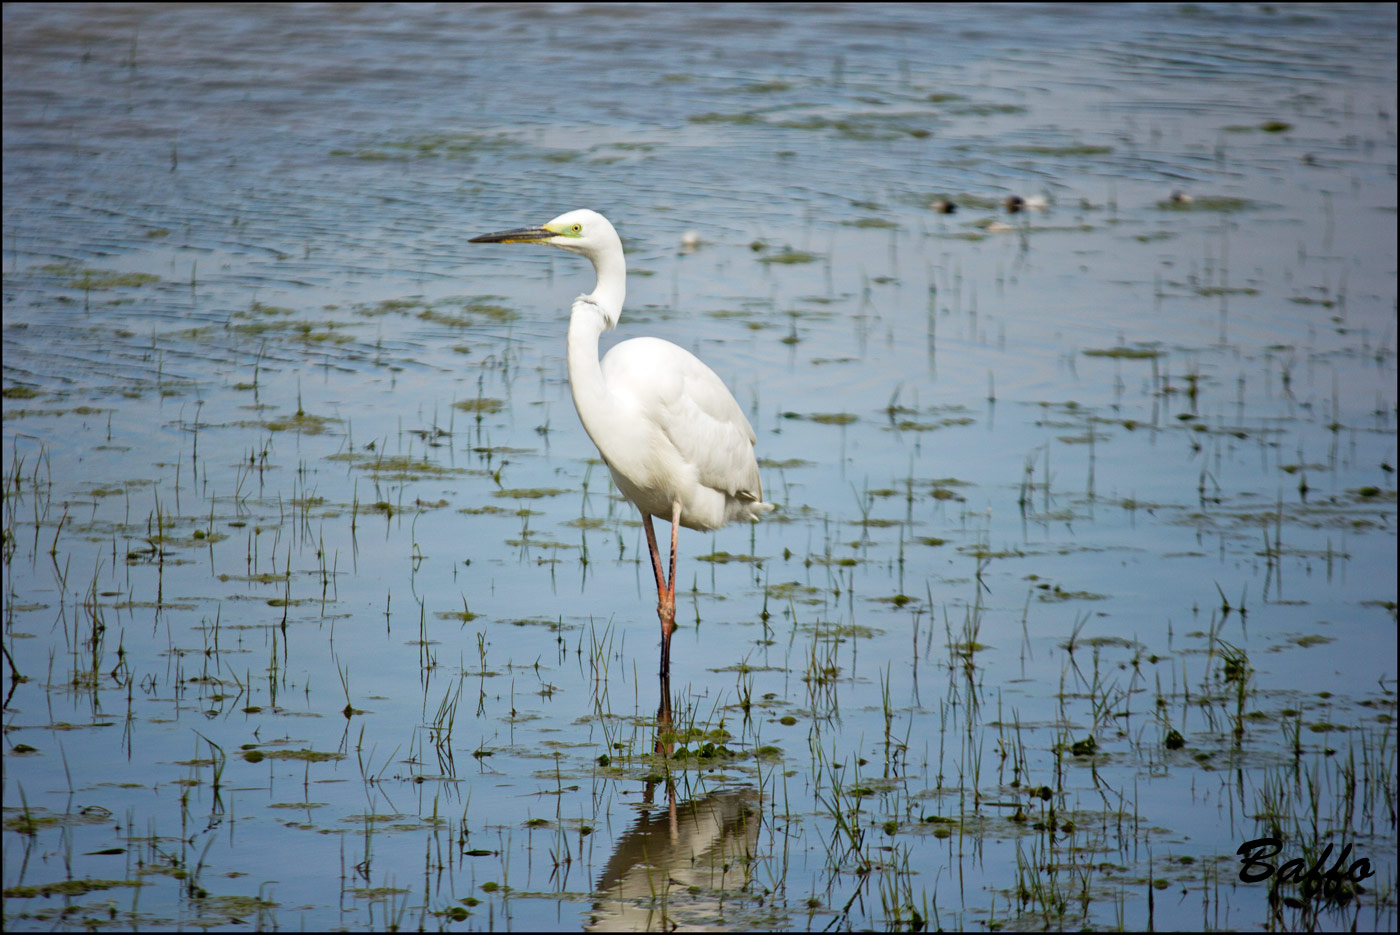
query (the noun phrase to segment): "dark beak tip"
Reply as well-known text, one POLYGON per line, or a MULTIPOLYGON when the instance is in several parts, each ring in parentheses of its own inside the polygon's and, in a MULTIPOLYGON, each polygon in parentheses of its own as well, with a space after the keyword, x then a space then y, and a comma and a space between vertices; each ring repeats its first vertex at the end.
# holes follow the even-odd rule
POLYGON ((469 243, 498 243, 535 242, 549 239, 555 236, 553 232, 540 228, 518 228, 479 235, 470 239, 469 243))

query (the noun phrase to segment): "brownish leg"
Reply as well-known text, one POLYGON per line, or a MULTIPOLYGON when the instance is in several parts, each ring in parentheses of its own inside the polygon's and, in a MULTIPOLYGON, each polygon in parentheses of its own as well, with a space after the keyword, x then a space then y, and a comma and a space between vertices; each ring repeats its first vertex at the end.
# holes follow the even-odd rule
MULTIPOLYGON (((671 634, 675 628, 674 617, 674 594, 673 585, 669 585, 662 567, 650 514, 643 514, 643 523, 651 558, 658 591, 657 613, 661 624, 662 640, 660 674, 663 678, 669 676, 669 651, 671 634)), ((674 576, 674 550, 675 532, 673 528, 672 578, 674 576)))
POLYGON ((662 643, 661 675, 664 679, 669 677, 670 639, 675 628, 674 618, 675 606, 675 576, 677 555, 678 532, 681 507, 677 501, 673 504, 671 520, 671 538, 670 571, 665 593, 661 603, 662 643))
POLYGON ((668 596, 671 606, 674 607, 675 584, 679 522, 681 510, 681 505, 677 502, 673 504, 671 523, 671 539, 670 572, 668 580, 668 596))
POLYGON ((666 591, 666 582, 661 565, 652 522, 651 514, 643 514, 643 524, 658 591, 659 604, 666 591))

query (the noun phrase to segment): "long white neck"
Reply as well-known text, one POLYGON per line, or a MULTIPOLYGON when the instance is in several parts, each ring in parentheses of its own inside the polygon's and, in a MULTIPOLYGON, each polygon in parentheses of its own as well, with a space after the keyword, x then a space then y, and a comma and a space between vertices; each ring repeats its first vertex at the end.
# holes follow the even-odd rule
POLYGON ((592 293, 580 296, 573 302, 567 338, 567 361, 571 393, 584 428, 596 444, 611 410, 607 400, 608 392, 599 363, 598 346, 600 334, 616 325, 620 316, 626 292, 626 268, 620 242, 617 249, 601 251, 601 255, 590 255, 597 277, 597 283, 592 293))

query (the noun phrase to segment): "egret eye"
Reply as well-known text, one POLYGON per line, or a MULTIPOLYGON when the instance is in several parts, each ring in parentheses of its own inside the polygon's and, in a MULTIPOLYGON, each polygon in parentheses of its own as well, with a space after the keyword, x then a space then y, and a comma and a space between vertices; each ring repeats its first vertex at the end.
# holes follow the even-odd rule
POLYGON ((575 235, 581 233, 581 224, 576 223, 572 225, 571 230, 575 235))

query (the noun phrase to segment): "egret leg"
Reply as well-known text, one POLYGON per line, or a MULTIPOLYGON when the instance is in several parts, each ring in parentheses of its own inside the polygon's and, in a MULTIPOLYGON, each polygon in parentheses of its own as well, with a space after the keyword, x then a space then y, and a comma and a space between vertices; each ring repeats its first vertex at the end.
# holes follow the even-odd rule
POLYGON ((672 509, 671 528, 670 572, 663 601, 665 610, 662 619, 662 654, 661 673, 663 677, 669 677, 670 640, 675 627, 674 619, 675 605, 675 579, 677 556, 678 533, 681 508, 680 502, 675 502, 672 509))
POLYGON ((681 508, 680 502, 673 503, 671 522, 671 540, 670 573, 668 580, 668 601, 674 612, 675 578, 678 546, 678 533, 681 508))
MULTIPOLYGON (((662 565, 650 514, 643 514, 643 523, 658 590, 658 600, 657 611, 661 626, 662 640, 660 674, 663 678, 669 675, 669 659, 670 637, 675 628, 674 617, 674 588, 668 584, 662 565)), ((673 527, 672 578, 674 575, 674 551, 675 531, 673 527)))

